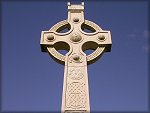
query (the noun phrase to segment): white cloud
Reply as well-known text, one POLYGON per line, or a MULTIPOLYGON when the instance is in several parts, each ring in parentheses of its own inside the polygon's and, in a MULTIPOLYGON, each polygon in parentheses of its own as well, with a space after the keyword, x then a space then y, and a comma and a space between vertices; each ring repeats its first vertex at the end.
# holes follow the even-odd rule
POLYGON ((134 39, 135 38, 137 38, 138 34, 137 36, 138 30, 136 29, 137 28, 133 29, 129 35, 127 36, 134 39))
POLYGON ((143 35, 145 38, 150 38, 150 32, 148 30, 144 30, 143 35))
POLYGON ((140 31, 137 29, 133 29, 129 35, 127 36, 134 39, 137 38, 144 38, 142 37, 146 38, 150 38, 150 31, 146 30, 142 31, 140 31))
POLYGON ((144 45, 146 46, 142 46, 142 50, 147 53, 149 54, 150 50, 149 45, 144 45))
POLYGON ((135 38, 136 36, 136 34, 129 34, 128 36, 131 38, 135 38))
POLYGON ((150 31, 149 30, 145 30, 141 31, 137 29, 133 29, 133 31, 132 29, 129 35, 128 33, 128 37, 134 40, 140 41, 144 42, 143 43, 141 46, 142 51, 149 54, 150 52, 150 47, 148 43, 146 42, 149 41, 150 37, 150 31))

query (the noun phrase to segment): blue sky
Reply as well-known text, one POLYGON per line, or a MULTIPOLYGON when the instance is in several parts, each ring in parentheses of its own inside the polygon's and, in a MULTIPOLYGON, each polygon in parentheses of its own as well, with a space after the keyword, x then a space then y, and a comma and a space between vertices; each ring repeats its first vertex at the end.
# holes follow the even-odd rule
MULTIPOLYGON (((15 1, 2 1, 2 17, 1 15, 2 22, 2 35, 1 39, 2 45, 2 70, 2 111, 60 111, 61 107, 61 100, 63 81, 64 66, 57 63, 46 53, 42 53, 40 49, 40 37, 41 31, 49 30, 54 24, 67 18, 67 1, 39 1, 21 1, 23 2, 15 1)), ((90 20, 99 25, 104 30, 111 30, 112 42, 113 42, 111 52, 103 54, 103 56, 95 63, 88 66, 89 87, 90 93, 90 101, 91 111, 147 111, 148 109, 148 57, 149 53, 148 44, 149 35, 148 26, 148 1, 144 0, 132 1, 125 0, 121 1, 112 1, 85 1, 85 19, 90 20)))

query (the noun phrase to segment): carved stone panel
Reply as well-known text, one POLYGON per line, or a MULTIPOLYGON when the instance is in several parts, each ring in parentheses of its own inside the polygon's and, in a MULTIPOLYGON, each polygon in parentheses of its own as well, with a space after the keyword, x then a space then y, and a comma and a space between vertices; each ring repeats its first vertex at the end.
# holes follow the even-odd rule
POLYGON ((86 106, 86 96, 85 87, 85 83, 84 83, 75 82, 71 83, 67 85, 66 100, 66 107, 69 108, 76 109, 85 108, 86 106))
POLYGON ((66 110, 65 113, 90 113, 84 110, 66 110))
POLYGON ((84 75, 83 71, 81 67, 69 67, 68 73, 68 77, 73 80, 78 80, 82 79, 84 75))

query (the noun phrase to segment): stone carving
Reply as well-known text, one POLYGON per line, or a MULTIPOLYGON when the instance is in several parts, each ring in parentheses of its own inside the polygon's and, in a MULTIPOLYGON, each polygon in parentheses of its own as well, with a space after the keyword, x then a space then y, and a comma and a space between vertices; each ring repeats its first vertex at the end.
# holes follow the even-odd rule
POLYGON ((54 41, 54 39, 55 39, 53 35, 48 35, 47 37, 47 41, 54 41))
POLYGON ((85 84, 84 83, 74 82, 70 84, 68 84, 66 95, 66 107, 69 108, 75 109, 84 108, 86 107, 86 93, 84 89, 85 89, 85 84))
POLYGON ((65 20, 64 20, 62 21, 61 21, 53 26, 50 30, 51 31, 57 31, 57 29, 63 26, 68 24, 69 23, 65 20))
POLYGON ((97 31, 102 31, 101 27, 100 27, 96 24, 88 20, 85 20, 85 24, 86 24, 90 26, 96 30, 97 31))
POLYGON ((84 68, 78 67, 69 67, 68 76, 70 78, 74 80, 79 80, 83 78, 84 74, 83 75, 83 70, 82 69, 84 68))
POLYGON ((75 33, 73 34, 72 34, 70 38, 71 42, 75 43, 79 43, 82 39, 83 38, 79 35, 81 34, 75 33))
POLYGON ((104 52, 110 52, 111 48, 111 36, 109 31, 105 31, 101 29, 98 25, 90 21, 84 19, 84 2, 80 5, 71 5, 69 1, 68 6, 68 19, 60 22, 56 24, 48 31, 42 31, 41 36, 41 41, 40 43, 42 52, 48 52, 57 62, 65 65, 64 80, 63 89, 62 104, 62 108, 61 112, 64 113, 90 113, 89 95, 87 69, 87 65, 92 63, 96 61, 104 52), (88 55, 86 55, 83 51, 87 50, 89 49, 93 49, 96 50, 92 53, 88 55), (61 49, 69 51, 66 55, 61 54, 56 50, 61 50, 61 49), (92 33, 88 33, 84 32, 83 28, 86 28, 92 31, 92 33), (66 27, 69 31, 62 33, 59 31, 66 29, 66 27))
POLYGON ((76 18, 73 18, 73 22, 78 23, 79 22, 79 18, 78 17, 74 17, 76 18))
POLYGON ((75 62, 73 63, 82 63, 83 62, 82 55, 80 54, 74 53, 74 55, 73 53, 69 59, 69 62, 71 63, 75 62))
POLYGON ((101 54, 102 56, 102 54, 105 49, 104 47, 98 47, 94 52, 88 55, 87 56, 87 60, 88 62, 92 62, 92 61, 97 59, 95 58, 98 58, 101 54))
POLYGON ((103 35, 99 35, 98 38, 99 41, 105 41, 106 39, 107 38, 103 35))
POLYGON ((47 49, 50 55, 52 55, 55 59, 56 57, 56 61, 57 60, 60 62, 64 62, 65 60, 65 56, 59 53, 53 48, 48 47, 47 49))

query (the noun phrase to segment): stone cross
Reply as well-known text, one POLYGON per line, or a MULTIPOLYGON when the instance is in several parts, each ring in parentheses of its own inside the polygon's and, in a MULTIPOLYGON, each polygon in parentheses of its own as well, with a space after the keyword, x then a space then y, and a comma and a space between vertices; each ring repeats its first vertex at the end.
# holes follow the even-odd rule
POLYGON ((90 21, 84 19, 84 4, 82 1, 81 5, 73 5, 68 2, 68 19, 66 20, 61 21, 53 26, 49 31, 42 31, 41 36, 41 41, 40 43, 42 52, 48 52, 53 59, 57 61, 57 62, 65 65, 64 76, 63 90, 62 99, 62 108, 61 112, 64 113, 89 113, 90 111, 89 95, 88 80, 87 65, 92 63, 96 61, 104 52, 110 52, 111 48, 111 38, 110 31, 105 31, 101 29, 98 25, 90 21), (83 52, 90 49, 95 50, 95 51, 88 55, 87 55, 83 52), (58 50, 66 50, 69 52, 65 55, 61 54, 58 50))

